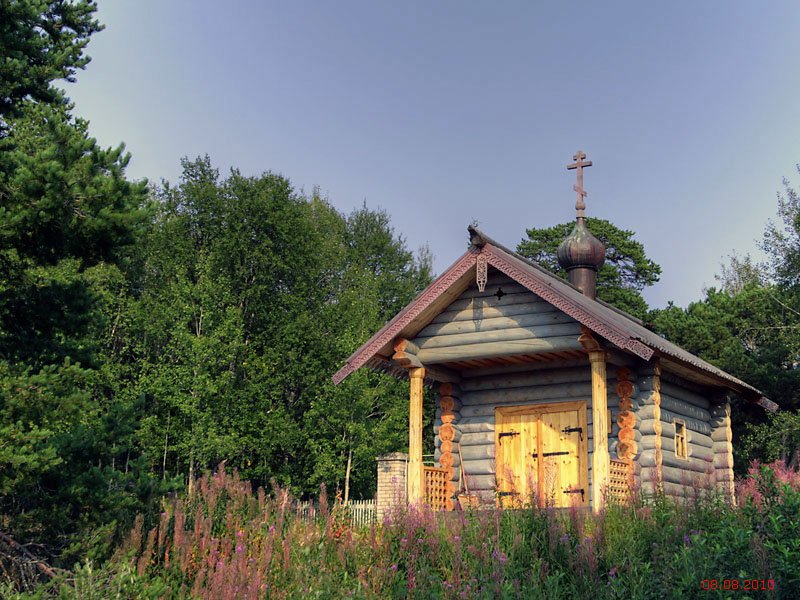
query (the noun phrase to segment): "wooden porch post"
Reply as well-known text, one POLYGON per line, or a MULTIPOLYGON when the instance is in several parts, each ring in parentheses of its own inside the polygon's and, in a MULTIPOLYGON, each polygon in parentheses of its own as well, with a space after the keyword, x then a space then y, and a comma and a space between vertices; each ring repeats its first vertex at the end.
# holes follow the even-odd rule
POLYGON ((591 504, 593 511, 599 511, 603 505, 603 493, 607 488, 610 477, 610 457, 608 449, 607 396, 606 361, 607 354, 588 328, 582 326, 579 341, 588 354, 591 368, 592 396, 593 448, 592 463, 591 504))
POLYGON ((409 454, 407 488, 408 492, 407 496, 409 504, 422 504, 425 499, 422 459, 422 447, 423 383, 426 369, 420 367, 408 368, 410 387, 409 423, 409 454))
POLYGON ((598 511, 603 505, 603 493, 609 483, 610 459, 608 447, 607 406, 606 354, 602 351, 590 351, 589 356, 591 367, 592 392, 593 431, 592 488, 591 501, 593 510, 598 511))

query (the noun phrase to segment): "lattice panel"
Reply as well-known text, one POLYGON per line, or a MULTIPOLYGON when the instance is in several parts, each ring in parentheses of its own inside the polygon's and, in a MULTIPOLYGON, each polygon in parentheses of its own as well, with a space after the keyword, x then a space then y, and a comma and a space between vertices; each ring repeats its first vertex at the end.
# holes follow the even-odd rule
POLYGON ((631 464, 626 461, 611 459, 609 472, 610 474, 608 486, 608 499, 618 502, 625 502, 629 498, 630 492, 631 468, 631 464))
POLYGON ((426 502, 433 510, 445 510, 448 504, 447 491, 447 486, 449 475, 448 469, 425 466, 424 470, 426 502))

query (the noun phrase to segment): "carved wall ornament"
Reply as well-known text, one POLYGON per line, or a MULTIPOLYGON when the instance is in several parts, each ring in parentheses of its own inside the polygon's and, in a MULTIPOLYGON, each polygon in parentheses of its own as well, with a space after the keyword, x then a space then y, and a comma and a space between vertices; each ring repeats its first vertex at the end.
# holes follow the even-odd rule
POLYGON ((635 440, 635 416, 632 410, 633 405, 632 400, 635 389, 631 380, 632 375, 629 369, 622 367, 617 370, 617 382, 615 390, 619 398, 619 411, 617 417, 617 423, 620 428, 618 435, 617 453, 619 458, 626 461, 631 461, 639 450, 635 440))
POLYGON ((476 265, 476 281, 479 292, 484 292, 486 287, 488 276, 488 262, 486 256, 482 253, 477 256, 476 265))
POLYGON ((455 485, 454 479, 456 479, 455 462, 457 447, 454 424, 459 420, 458 408, 460 404, 458 400, 459 391, 458 387, 452 383, 443 383, 439 386, 438 395, 438 402, 441 414, 441 423, 438 433, 438 442, 440 453, 438 461, 441 468, 445 470, 448 483, 448 490, 445 501, 445 508, 451 511, 454 507, 455 485))

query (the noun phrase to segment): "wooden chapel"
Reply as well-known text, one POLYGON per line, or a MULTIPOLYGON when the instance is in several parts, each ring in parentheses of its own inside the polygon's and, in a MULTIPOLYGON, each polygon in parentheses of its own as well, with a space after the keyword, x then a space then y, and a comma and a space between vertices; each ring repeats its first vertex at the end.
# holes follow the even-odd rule
POLYGON ((379 369, 410 381, 409 446, 405 490, 408 503, 432 502, 433 495, 444 499, 439 507, 452 509, 460 492, 468 490, 471 501, 517 507, 531 501, 554 506, 588 506, 598 510, 610 496, 624 497, 631 487, 682 497, 698 486, 719 488, 733 496, 733 466, 730 411, 730 396, 737 395, 773 411, 777 407, 755 388, 695 356, 647 329, 638 319, 595 298, 596 275, 605 258, 605 247, 586 227, 582 169, 592 164, 580 150, 567 168, 577 170, 576 226, 558 249, 558 260, 568 273, 568 282, 499 244, 475 227, 469 227, 470 247, 445 272, 356 351, 332 378, 336 384, 361 367, 379 369), (423 467, 422 401, 425 384, 436 392, 435 469, 423 467), (436 477, 425 477, 429 470, 442 481, 443 490, 434 491, 436 477))

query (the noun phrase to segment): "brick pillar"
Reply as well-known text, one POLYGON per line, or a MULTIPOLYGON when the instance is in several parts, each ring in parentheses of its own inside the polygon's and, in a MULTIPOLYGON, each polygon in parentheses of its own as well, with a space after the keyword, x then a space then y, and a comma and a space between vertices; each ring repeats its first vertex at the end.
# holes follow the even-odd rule
POLYGON ((377 457, 377 490, 375 499, 376 507, 376 517, 379 522, 383 520, 385 514, 394 507, 398 505, 404 506, 407 502, 407 493, 406 482, 408 459, 408 454, 397 452, 377 457))

